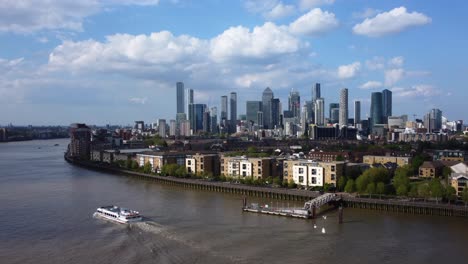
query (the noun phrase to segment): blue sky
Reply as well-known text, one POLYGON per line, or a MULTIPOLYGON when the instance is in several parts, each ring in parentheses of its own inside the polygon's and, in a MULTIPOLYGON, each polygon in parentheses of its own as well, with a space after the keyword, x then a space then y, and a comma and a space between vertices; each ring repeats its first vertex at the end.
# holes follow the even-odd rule
POLYGON ((287 108, 287 94, 293 88, 299 91, 303 102, 311 99, 311 86, 320 81, 326 105, 338 101, 339 90, 344 87, 349 88, 350 112, 355 98, 362 101, 362 115, 366 116, 369 110, 371 92, 389 89, 393 91, 393 115, 407 114, 412 118, 413 114, 420 118, 432 108, 440 108, 449 120, 467 119, 464 108, 468 93, 465 86, 468 81, 468 38, 466 34, 468 4, 464 1, 450 1, 450 6, 443 1, 353 0, 234 0, 230 1, 212 0, 198 1, 188 0, 32 0, 16 1, 2 0, 0 6, 0 126, 10 123, 40 125, 79 122, 94 124, 130 124, 135 120, 154 121, 158 118, 175 119, 175 82, 183 81, 186 87, 195 89, 195 102, 219 107, 220 97, 234 91, 238 93, 239 113, 244 113, 246 100, 260 100, 263 89, 268 85, 287 108))

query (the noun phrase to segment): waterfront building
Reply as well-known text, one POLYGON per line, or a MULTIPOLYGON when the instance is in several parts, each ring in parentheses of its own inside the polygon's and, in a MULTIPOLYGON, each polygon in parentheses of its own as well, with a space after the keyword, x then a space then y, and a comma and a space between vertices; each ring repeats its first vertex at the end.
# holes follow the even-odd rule
POLYGON ((256 158, 240 156, 235 157, 221 156, 220 159, 221 169, 221 174, 227 177, 241 178, 244 179, 248 177, 252 177, 252 179, 266 178, 272 175, 271 167, 274 162, 274 158, 256 158))
POLYGON ((272 91, 268 86, 263 92, 262 97, 262 104, 263 120, 264 128, 274 128, 272 127, 271 114, 271 110, 272 106, 271 104, 274 97, 274 95, 272 91))
POLYGON ((220 174, 219 167, 220 169, 219 156, 216 154, 211 153, 209 154, 200 153, 196 153, 192 155, 187 155, 185 161, 185 166, 188 174, 200 176, 208 176, 210 177, 217 176, 220 174))
POLYGON ((419 172, 418 176, 424 178, 431 178, 440 177, 442 174, 443 165, 441 162, 435 161, 425 161, 419 168, 419 172))
POLYGON ((165 138, 166 136, 166 120, 164 119, 158 119, 158 133, 161 138, 165 138))
POLYGON ((390 116, 392 116, 392 93, 390 90, 386 89, 385 88, 382 92, 382 115, 384 120, 382 121, 386 122, 387 118, 390 116))
POLYGON ((167 152, 159 152, 147 151, 136 154, 136 160, 141 168, 148 162, 151 166, 151 171, 153 172, 160 173, 163 166, 169 164, 176 164, 181 166, 185 166, 185 161, 186 155, 185 153, 167 152))
POLYGON ((387 163, 393 163, 397 164, 398 167, 400 167, 411 164, 412 158, 410 157, 406 157, 386 156, 382 156, 366 155, 364 156, 363 157, 363 163, 370 165, 379 164, 383 165, 387 163))
POLYGON ((89 160, 91 156, 91 129, 84 124, 79 123, 75 123, 70 125, 70 133, 71 141, 68 147, 68 153, 70 157, 85 160, 89 160))
POLYGON ((260 101, 246 101, 246 119, 247 121, 251 121, 256 124, 258 125, 259 124, 258 117, 258 112, 261 112, 262 110, 262 102, 260 101))
POLYGON ((294 89, 292 89, 289 95, 288 102, 288 110, 291 112, 292 116, 293 117, 297 119, 295 120, 299 120, 301 114, 300 101, 300 95, 298 91, 294 91, 294 89))
POLYGON ((340 127, 347 126, 348 124, 348 90, 347 88, 343 88, 340 92, 340 96, 339 117, 339 125, 340 127))
POLYGON ((231 133, 235 133, 236 132, 237 120, 237 93, 233 92, 231 92, 230 97, 230 131, 231 133))
POLYGON ((468 188, 468 174, 458 173, 452 173, 450 177, 450 184, 456 191, 456 195, 458 199, 462 199, 461 195, 465 188, 468 188))
POLYGON ((341 161, 325 162, 319 162, 310 160, 300 159, 290 159, 283 161, 283 179, 288 181, 292 180, 298 185, 306 187, 310 187, 323 186, 324 184, 328 184, 336 188, 338 179, 344 175, 346 163, 341 161))
POLYGON ((176 100, 177 114, 181 113, 185 113, 185 96, 184 83, 182 82, 177 82, 176 85, 176 100))
POLYGON ((355 101, 354 102, 354 124, 356 128, 357 126, 357 125, 361 123, 361 102, 357 100, 355 101))
POLYGON ((382 108, 383 110, 382 103, 382 93, 380 92, 373 92, 371 96, 371 100, 370 119, 370 126, 372 133, 374 130, 374 126, 378 124, 382 124, 383 122, 383 117, 382 108))
POLYGON ((324 124, 325 119, 324 114, 325 110, 324 107, 324 103, 325 103, 323 98, 317 98, 315 102, 315 124, 319 126, 323 126, 324 124))
POLYGON ((458 161, 462 162, 467 160, 468 156, 467 152, 460 150, 435 150, 433 156, 433 160, 448 161, 458 161))

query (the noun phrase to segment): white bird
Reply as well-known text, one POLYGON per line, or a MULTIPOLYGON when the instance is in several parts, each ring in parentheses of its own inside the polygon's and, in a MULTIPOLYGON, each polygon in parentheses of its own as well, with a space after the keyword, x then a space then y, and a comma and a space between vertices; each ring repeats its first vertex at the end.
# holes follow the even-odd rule
POLYGON ((322 215, 323 219, 325 219, 326 221, 327 218, 328 217, 324 215, 323 217, 322 215))
POLYGON ((322 228, 322 233, 325 234, 326 233, 325 228, 322 228))
POLYGON ((314 224, 313 228, 316 229, 318 227, 314 224))

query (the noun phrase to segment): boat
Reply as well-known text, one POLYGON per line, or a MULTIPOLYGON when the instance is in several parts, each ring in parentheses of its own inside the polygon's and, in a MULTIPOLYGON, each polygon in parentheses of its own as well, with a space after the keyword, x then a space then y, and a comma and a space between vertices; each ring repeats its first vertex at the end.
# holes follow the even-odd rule
POLYGON ((142 216, 138 213, 140 212, 124 208, 113 205, 109 205, 111 206, 104 206, 97 208, 96 213, 95 211, 94 216, 100 217, 109 220, 116 222, 125 224, 133 222, 137 222, 142 221, 142 216))

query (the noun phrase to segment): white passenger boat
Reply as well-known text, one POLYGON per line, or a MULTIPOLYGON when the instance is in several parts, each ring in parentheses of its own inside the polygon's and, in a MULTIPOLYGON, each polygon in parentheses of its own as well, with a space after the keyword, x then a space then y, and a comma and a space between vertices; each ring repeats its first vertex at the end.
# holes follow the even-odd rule
POLYGON ((100 217, 106 219, 120 223, 126 223, 142 221, 142 217, 139 213, 139 212, 124 208, 112 205, 110 206, 105 206, 97 208, 96 213, 95 211, 94 216, 100 217))

